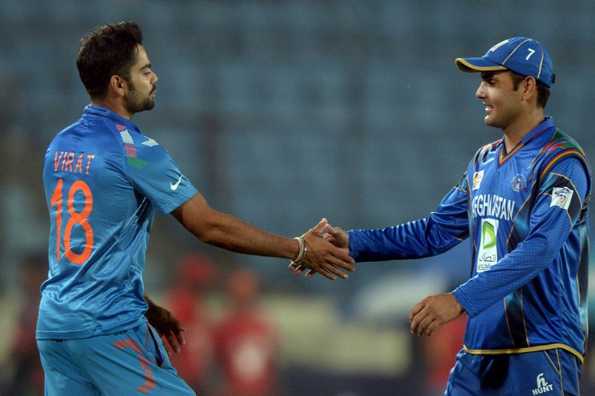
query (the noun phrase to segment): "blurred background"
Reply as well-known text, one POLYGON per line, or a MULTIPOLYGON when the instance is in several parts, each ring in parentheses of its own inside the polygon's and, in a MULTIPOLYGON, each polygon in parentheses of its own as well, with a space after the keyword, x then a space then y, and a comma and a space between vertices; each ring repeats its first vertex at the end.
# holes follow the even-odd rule
MULTIPOLYGON (((145 44, 160 80, 156 108, 133 119, 143 131, 164 145, 212 206, 273 232, 297 236, 326 216, 330 222, 348 228, 389 226, 427 215, 459 178, 478 146, 499 138, 499 131, 483 126, 481 106, 474 96, 479 76, 457 72, 454 57, 483 54, 492 45, 512 35, 526 35, 542 41, 552 54, 558 79, 547 109, 561 128, 579 140, 591 158, 595 158, 595 139, 590 125, 595 99, 595 2, 591 0, 559 1, 402 0, 204 1, 112 0, 64 1, 4 0, 0 1, 0 272, 0 395, 42 395, 42 380, 33 334, 40 286, 47 272, 48 217, 40 181, 44 149, 58 131, 78 118, 88 99, 76 72, 75 58, 81 36, 103 23, 134 19, 144 28, 145 44)), ((188 343, 185 352, 173 359, 182 376, 203 396, 282 396, 315 395, 327 396, 440 395, 464 331, 464 317, 430 338, 416 338, 408 334, 407 314, 414 304, 429 294, 449 290, 467 278, 470 270, 469 248, 466 242, 445 255, 413 262, 362 263, 348 281, 297 278, 288 272, 286 261, 226 253, 197 242, 171 217, 160 217, 154 227, 145 273, 146 291, 184 321, 188 343)), ((584 369, 584 394, 595 394, 595 356, 590 356, 584 369)))

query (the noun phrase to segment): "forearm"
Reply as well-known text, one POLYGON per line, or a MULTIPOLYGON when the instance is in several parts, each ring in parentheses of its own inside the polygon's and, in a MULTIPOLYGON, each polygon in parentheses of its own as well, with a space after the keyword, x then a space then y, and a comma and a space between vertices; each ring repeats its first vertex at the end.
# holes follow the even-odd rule
POLYGON ((356 261, 375 261, 419 258, 436 255, 449 249, 459 243, 466 234, 462 232, 459 237, 445 229, 441 228, 431 216, 399 225, 380 229, 360 230, 349 230, 349 237, 350 253, 356 261))
POLYGON ((477 274, 452 292, 455 297, 471 318, 503 298, 528 283, 555 260, 556 253, 559 249, 555 250, 549 245, 547 239, 540 238, 528 240, 522 243, 513 251, 505 256, 489 270, 477 274))
POLYGON ((349 245, 350 255, 357 261, 376 261, 398 259, 420 258, 439 254, 455 246, 468 236, 468 219, 467 215, 468 199, 464 177, 462 182, 450 190, 441 201, 436 210, 427 217, 392 227, 368 230, 350 230, 349 235, 349 245))
POLYGON ((256 255, 289 258, 291 259, 297 256, 299 248, 298 242, 291 238, 282 237, 259 229, 235 217, 212 209, 206 219, 201 219, 201 221, 192 223, 190 231, 202 241, 209 244, 225 249, 240 253, 256 255))

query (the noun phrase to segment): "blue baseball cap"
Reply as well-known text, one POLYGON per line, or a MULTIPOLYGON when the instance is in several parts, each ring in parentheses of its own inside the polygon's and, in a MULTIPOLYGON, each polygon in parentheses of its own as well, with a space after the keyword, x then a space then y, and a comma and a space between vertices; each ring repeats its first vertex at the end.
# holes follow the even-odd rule
POLYGON ((524 37, 513 37, 502 41, 491 48, 481 57, 456 58, 455 63, 460 70, 466 72, 476 72, 509 70, 515 73, 526 76, 533 76, 541 83, 549 87, 555 83, 555 76, 551 57, 541 43, 533 39, 524 37))

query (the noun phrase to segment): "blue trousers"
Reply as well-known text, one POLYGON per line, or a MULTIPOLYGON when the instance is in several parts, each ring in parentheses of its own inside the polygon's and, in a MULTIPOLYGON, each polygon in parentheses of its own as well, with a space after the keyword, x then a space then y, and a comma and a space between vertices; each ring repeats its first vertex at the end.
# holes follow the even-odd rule
POLYGON ((82 339, 46 340, 38 340, 37 342, 45 377, 45 396, 154 395, 196 396, 194 392, 178 375, 172 365, 162 342, 155 330, 147 324, 119 333, 82 339))
POLYGON ((471 355, 462 350, 458 354, 455 364, 450 374, 446 390, 444 396, 510 396, 580 396, 581 363, 573 354, 561 349, 552 350, 508 355, 471 355))

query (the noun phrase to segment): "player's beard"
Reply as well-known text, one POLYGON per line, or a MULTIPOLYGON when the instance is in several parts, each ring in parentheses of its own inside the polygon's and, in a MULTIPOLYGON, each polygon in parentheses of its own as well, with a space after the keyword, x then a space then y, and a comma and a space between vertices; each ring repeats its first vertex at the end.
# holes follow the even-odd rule
POLYGON ((131 81, 128 81, 129 89, 128 95, 126 95, 124 104, 127 111, 131 114, 153 109, 155 105, 155 100, 152 94, 156 88, 154 85, 152 91, 148 95, 144 96, 139 92, 131 81))

